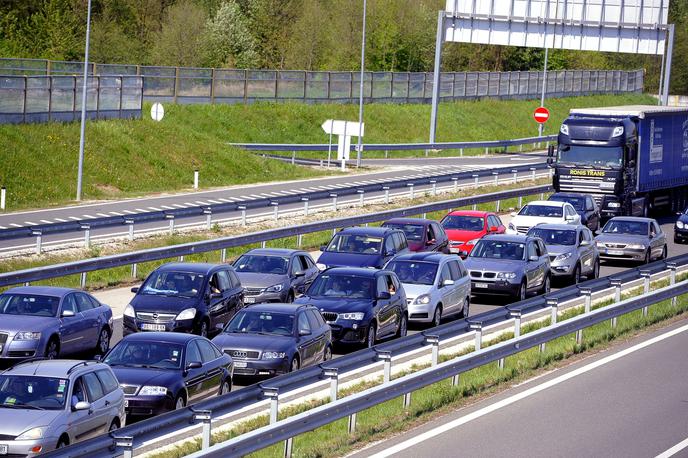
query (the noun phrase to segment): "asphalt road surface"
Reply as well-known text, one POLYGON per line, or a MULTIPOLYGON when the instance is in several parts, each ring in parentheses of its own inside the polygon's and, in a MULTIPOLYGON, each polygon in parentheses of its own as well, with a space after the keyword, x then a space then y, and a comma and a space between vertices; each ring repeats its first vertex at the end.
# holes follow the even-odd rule
POLYGON ((577 457, 586 456, 640 458, 671 455, 663 453, 673 448, 677 456, 688 456, 688 386, 686 380, 688 365, 685 350, 688 346, 688 320, 683 320, 663 329, 618 345, 597 355, 586 358, 565 368, 553 371, 465 408, 460 409, 420 427, 351 455, 355 457, 437 458, 452 457, 577 457))

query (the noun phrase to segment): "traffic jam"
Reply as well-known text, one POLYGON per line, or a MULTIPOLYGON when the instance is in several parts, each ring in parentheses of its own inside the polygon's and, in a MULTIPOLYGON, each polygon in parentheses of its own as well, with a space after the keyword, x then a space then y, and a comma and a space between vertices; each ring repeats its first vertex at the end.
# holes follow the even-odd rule
MULTIPOLYGON (((646 210, 659 210, 661 184, 643 196, 641 182, 648 173, 635 170, 647 164, 628 134, 632 122, 641 122, 637 114, 626 120, 618 107, 606 119, 575 112, 562 126, 556 154, 550 150, 549 163, 555 163, 554 192, 547 200, 531 201, 507 217, 490 211, 453 210, 439 221, 417 218, 395 218, 377 227, 347 227, 334 234, 316 259, 304 250, 263 248, 250 250, 228 264, 167 263, 149 273, 122 314, 123 338, 110 349, 114 328, 112 309, 88 293, 77 289, 42 286, 18 286, 0 294, 0 357, 9 367, 0 376, 0 456, 32 456, 115 430, 129 423, 188 406, 204 399, 229 393, 237 382, 250 383, 328 361, 337 353, 344 353, 406 335, 411 328, 431 328, 446 320, 468 318, 472 302, 487 296, 502 306, 550 291, 551 285, 568 285, 599 277, 601 262, 647 263, 668 257, 668 236, 646 210), (606 152, 575 137, 587 129, 585 122, 595 123, 614 145, 606 152), (639 182, 617 185, 632 167, 639 182), (632 197, 624 195, 631 185, 638 188, 632 197), (596 171, 603 174, 578 174, 576 170, 596 171), (618 145, 629 142, 635 149, 618 145)), ((673 238, 676 243, 688 241, 688 207, 675 222, 673 238)), ((685 204, 685 194, 672 191, 671 210, 685 204)))

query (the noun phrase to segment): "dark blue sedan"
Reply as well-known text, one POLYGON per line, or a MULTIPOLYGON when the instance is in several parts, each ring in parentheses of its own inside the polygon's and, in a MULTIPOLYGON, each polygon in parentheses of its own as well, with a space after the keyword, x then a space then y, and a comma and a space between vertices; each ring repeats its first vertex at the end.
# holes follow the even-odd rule
POLYGON ((675 224, 674 229, 674 243, 684 243, 688 241, 688 207, 681 213, 679 213, 678 218, 675 224))
POLYGON ((238 312, 221 334, 212 339, 215 344, 235 360, 235 375, 260 376, 272 376, 297 370, 301 367, 313 365, 329 360, 332 355, 331 329, 326 323, 317 309, 307 305, 276 303, 266 303, 250 306, 238 312))
POLYGON ((51 359, 64 355, 85 352, 104 354, 108 351, 113 327, 112 311, 109 306, 102 304, 92 296, 82 291, 68 288, 28 286, 9 289, 0 295, 0 359, 14 361, 35 357, 45 357, 51 359))
POLYGON ((127 417, 138 418, 146 417, 177 409, 215 395, 228 393, 232 386, 232 358, 222 352, 206 338, 189 334, 153 332, 133 334, 123 338, 106 356, 103 361, 111 366, 124 392, 127 417))

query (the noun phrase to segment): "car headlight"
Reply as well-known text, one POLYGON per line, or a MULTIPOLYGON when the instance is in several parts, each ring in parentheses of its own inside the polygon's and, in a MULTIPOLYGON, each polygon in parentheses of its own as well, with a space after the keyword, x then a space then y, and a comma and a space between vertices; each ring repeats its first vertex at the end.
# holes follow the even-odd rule
POLYGON ((167 395, 167 388, 162 386, 145 386, 140 390, 139 395, 144 396, 163 396, 167 395))
POLYGON ((278 284, 265 288, 265 292, 271 293, 275 292, 279 292, 282 291, 283 287, 283 285, 281 284, 278 284))
POLYGON ((267 351, 263 353, 261 359, 281 359, 285 357, 287 353, 283 352, 279 352, 267 351))
POLYGON ((469 240, 467 243, 467 245, 475 245, 480 239, 481 238, 477 238, 475 239, 469 240))
POLYGON ((414 303, 417 304, 427 304, 429 303, 431 298, 430 297, 428 294, 422 294, 415 299, 414 303))
POLYGON ((23 332, 17 332, 15 335, 14 340, 39 340, 41 336, 41 332, 34 332, 27 331, 23 332))
POLYGON ((622 136, 624 133, 624 127, 622 126, 618 126, 614 128, 612 136, 613 138, 616 137, 622 136))
POLYGON ((598 242, 600 241, 596 242, 595 243, 597 248, 605 248, 605 244, 602 242, 598 242))
POLYGON ((32 428, 24 432, 15 439, 17 440, 35 440, 43 438, 47 431, 49 426, 42 426, 38 427, 32 428))
POLYGON ((123 313, 124 316, 129 316, 127 317, 135 318, 135 311, 134 307, 130 304, 128 304, 125 309, 123 313))
POLYGON ((363 312, 348 312, 350 313, 345 313, 339 314, 339 317, 345 320, 350 320, 359 321, 363 320, 363 319, 365 315, 363 312))
POLYGON ((198 311, 194 308, 188 308, 179 313, 176 318, 177 321, 188 320, 193 319, 198 311))
POLYGON ((322 271, 323 270, 327 269, 327 265, 325 264, 320 263, 316 263, 316 265, 318 268, 318 269, 322 271))
POLYGON ((682 221, 676 221, 676 226, 677 228, 682 229, 686 227, 686 223, 685 225, 682 221))
POLYGON ((564 253, 557 256, 556 255, 555 261, 563 261, 570 258, 572 255, 571 251, 567 253, 564 253))
POLYGON ((509 279, 513 279, 516 277, 516 273, 512 272, 498 272, 497 274, 497 278, 509 279))
POLYGON ((647 247, 641 244, 630 244, 625 247, 629 249, 643 250, 647 247))
POLYGON ((562 124, 560 128, 560 132, 565 135, 569 135, 569 126, 565 124, 562 124))
POLYGON ((610 208, 620 208, 621 204, 618 202, 610 202, 606 205, 610 208))

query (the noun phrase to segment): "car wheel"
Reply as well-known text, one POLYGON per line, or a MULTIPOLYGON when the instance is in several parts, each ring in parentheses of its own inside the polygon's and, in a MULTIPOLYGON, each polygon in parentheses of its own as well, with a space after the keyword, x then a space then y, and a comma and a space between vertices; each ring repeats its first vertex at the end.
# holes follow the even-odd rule
POLYGON ((548 274, 545 278, 542 290, 542 294, 547 294, 550 292, 551 288, 551 282, 550 277, 548 274))
POLYGON ((294 372, 299 370, 300 366, 300 361, 298 355, 295 355, 292 360, 290 366, 290 372, 294 372))
POLYGON ((222 384, 220 388, 220 395, 224 395, 230 393, 231 389, 231 384, 229 380, 225 380, 222 384))
POLYGON ((408 331, 408 319, 406 315, 407 314, 402 314, 400 321, 398 330, 397 335, 397 337, 404 337, 407 335, 408 331))
POLYGON ((332 349, 330 345, 326 345, 324 352, 323 359, 323 361, 328 361, 332 359, 332 349))
POLYGON ((203 319, 200 324, 198 330, 197 335, 207 338, 208 334, 208 321, 204 319, 203 319))
POLYGON ((526 300, 527 296, 527 284, 526 280, 522 280, 521 284, 517 293, 517 299, 518 301, 522 301, 526 300))
POLYGON ((117 421, 118 420, 113 420, 108 430, 108 432, 112 432, 117 430, 118 428, 119 430, 119 425, 117 421))
POLYGON ((573 284, 577 284, 580 283, 581 277, 581 273, 580 264, 577 264, 572 275, 572 280, 573 284))
POLYGON ((662 255, 660 259, 664 260, 665 259, 667 258, 668 254, 668 250, 666 244, 663 249, 662 255))
POLYGON ((294 296, 293 292, 290 291, 287 296, 286 301, 288 303, 292 303, 294 300, 294 296))
POLYGON ((96 355, 105 355, 109 349, 110 343, 110 334, 107 328, 103 327, 100 332, 95 351, 96 351, 96 355))
POLYGON ((461 318, 468 318, 469 314, 470 300, 467 296, 464 300, 463 307, 461 313, 461 318))
POLYGON ((593 267, 592 278, 595 279, 599 278, 600 268, 600 262, 598 258, 595 262, 593 267))
POLYGON ((59 356, 59 343, 57 338, 53 337, 48 341, 48 344, 46 345, 45 356, 46 359, 57 359, 59 356))
POLYGON ((373 323, 371 323, 368 329, 367 338, 367 342, 366 340, 367 346, 368 348, 372 348, 375 345, 376 341, 376 325, 373 323))
POLYGON ((178 395, 175 400, 174 404, 175 406, 175 410, 179 410, 184 408, 186 405, 186 401, 183 395, 178 395))
POLYGON ((56 448, 59 449, 66 447, 69 445, 69 440, 64 437, 61 437, 58 442, 56 448))
POLYGON ((440 325, 441 324, 442 310, 442 305, 438 304, 435 308, 432 321, 432 326, 435 327, 440 325))

